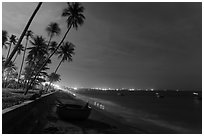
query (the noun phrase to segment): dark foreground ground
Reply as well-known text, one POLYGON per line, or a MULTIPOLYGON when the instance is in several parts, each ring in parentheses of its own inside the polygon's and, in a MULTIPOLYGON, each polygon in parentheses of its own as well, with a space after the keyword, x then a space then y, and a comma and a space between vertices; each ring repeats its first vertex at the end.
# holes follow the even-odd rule
MULTIPOLYGON (((47 116, 47 122, 45 126, 38 132, 35 133, 58 134, 126 134, 145 133, 140 130, 134 129, 130 127, 126 124, 124 124, 116 119, 110 117, 104 114, 93 107, 92 106, 92 110, 91 114, 87 120, 83 121, 75 121, 69 122, 61 120, 56 113, 56 106, 54 106, 51 111, 47 116)), ((77 100, 71 96, 64 92, 57 92, 55 96, 57 100, 58 99, 64 103, 77 103, 84 104, 84 102, 77 100)))

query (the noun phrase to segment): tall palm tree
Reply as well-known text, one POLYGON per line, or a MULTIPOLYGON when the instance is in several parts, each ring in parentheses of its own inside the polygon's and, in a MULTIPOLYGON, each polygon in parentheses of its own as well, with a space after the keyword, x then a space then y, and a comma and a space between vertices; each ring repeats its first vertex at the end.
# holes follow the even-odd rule
POLYGON ((55 51, 55 50, 57 47, 58 43, 56 41, 52 41, 49 46, 49 49, 48 49, 50 53, 50 54, 55 51))
MULTIPOLYGON (((44 61, 47 57, 44 55, 45 56, 40 56, 40 59, 35 63, 36 62, 28 63, 26 64, 28 65, 24 68, 26 72, 24 73, 24 77, 27 77, 23 79, 27 80, 23 83, 25 83, 24 86, 28 86, 28 85, 30 82, 34 77, 37 71, 41 66, 44 61), (28 72, 29 71, 31 72, 28 72)), ((45 71, 49 69, 49 67, 45 66, 44 68, 43 66, 43 70, 42 68, 35 81, 36 82, 31 83, 34 84, 41 82, 44 78, 44 77, 48 76, 47 72, 45 71)), ((51 60, 49 60, 48 63, 51 63, 51 60)))
POLYGON ((46 28, 46 30, 48 34, 48 36, 50 36, 48 43, 48 47, 49 47, 51 40, 53 37, 53 36, 58 35, 60 34, 61 30, 59 26, 56 22, 51 22, 46 28))
POLYGON ((7 45, 6 44, 8 40, 8 32, 6 30, 2 30, 2 48, 3 48, 7 49, 7 45))
POLYGON ((11 53, 9 57, 4 64, 3 68, 4 67, 6 67, 9 63, 15 54, 18 48, 18 45, 19 47, 21 43, 23 38, 25 35, 33 19, 38 11, 42 4, 42 2, 39 2, 37 6, 29 20, 24 29, 19 39, 17 44, 11 53))
POLYGON ((29 64, 32 68, 33 66, 33 73, 37 67, 37 66, 39 62, 41 63, 43 62, 41 62, 43 58, 44 61, 45 55, 47 55, 48 51, 47 53, 47 45, 45 39, 41 36, 37 36, 39 35, 35 36, 34 36, 30 42, 32 46, 32 47, 27 48, 29 51, 26 59, 28 66, 29 64))
POLYGON ((15 61, 17 57, 17 56, 21 54, 21 51, 24 51, 24 48, 22 44, 21 43, 18 49, 15 57, 13 61, 14 63, 15 61))
POLYGON ((16 38, 16 36, 12 34, 9 39, 9 50, 8 50, 6 59, 8 58, 10 51, 12 43, 14 45, 15 45, 17 41, 16 38))
MULTIPOLYGON (((67 17, 67 26, 68 28, 65 34, 55 50, 51 53, 47 59, 40 68, 36 74, 32 82, 30 83, 34 82, 35 78, 37 77, 41 70, 47 63, 47 62, 55 53, 61 45, 66 37, 68 33, 71 28, 72 27, 76 29, 77 30, 79 24, 80 26, 84 23, 85 17, 83 14, 84 8, 81 4, 81 3, 76 2, 70 3, 69 2, 67 3, 68 7, 64 9, 62 15, 63 17, 67 17)), ((27 94, 29 86, 24 93, 27 94)))
MULTIPOLYGON (((76 54, 74 53, 75 47, 75 45, 70 42, 67 42, 61 46, 60 47, 56 54, 60 55, 57 57, 62 59, 61 60, 58 65, 54 72, 54 74, 56 74, 58 69, 59 69, 60 66, 62 62, 67 61, 69 62, 72 61, 72 55, 76 54)), ((52 80, 49 84, 48 88, 48 90, 50 86, 52 82, 52 80)))
POLYGON ((33 35, 33 32, 30 30, 28 30, 25 36, 26 36, 26 42, 24 51, 23 55, 23 59, 22 60, 20 69, 18 77, 18 82, 19 84, 20 75, 21 77, 22 68, 24 63, 25 55, 28 43, 29 39, 30 36, 32 39, 33 35))
MULTIPOLYGON (((32 69, 33 70, 31 75, 29 76, 32 77, 36 74, 36 70, 38 70, 44 61, 47 57, 46 57, 48 53, 47 48, 46 40, 41 36, 35 36, 35 38, 34 36, 30 42, 32 46, 32 47, 27 48, 29 51, 26 59, 27 63, 32 69)), ((40 72, 42 72, 43 69, 42 68, 40 72)), ((31 82, 33 78, 30 78, 31 82)))
MULTIPOLYGON (((65 34, 55 50, 51 53, 47 59, 40 68, 36 74, 32 82, 30 83, 34 82, 35 78, 37 77, 41 70, 47 63, 47 62, 55 53, 61 45, 66 37, 68 33, 71 28, 72 27, 76 29, 76 31, 79 25, 81 26, 84 23, 85 17, 83 14, 84 10, 84 8, 81 4, 81 3, 76 2, 70 3, 69 2, 67 3, 68 7, 64 9, 62 15, 63 17, 67 17, 67 21, 66 19, 67 24, 67 28, 68 28, 65 34)), ((29 86, 24 93, 27 94, 29 86)))
POLYGON ((47 45, 45 40, 42 36, 38 36, 38 35, 34 37, 33 37, 31 42, 30 40, 30 42, 32 46, 33 47, 26 48, 29 50, 27 58, 28 63, 33 62, 33 61, 36 62, 38 61, 35 61, 40 59, 40 56, 42 56, 48 53, 47 50, 47 45))
POLYGON ((70 3, 68 1, 67 5, 68 3, 68 7, 64 9, 62 15, 63 17, 67 17, 67 25, 68 29, 70 27, 72 27, 76 29, 78 28, 78 25, 82 25, 84 22, 85 16, 83 14, 84 8, 81 4, 81 3, 76 2, 70 3))
POLYGON ((74 53, 75 47, 75 45, 70 42, 66 42, 63 46, 61 46, 57 52, 58 56, 59 54, 58 58, 61 58, 61 60, 58 65, 55 71, 55 73, 56 73, 58 69, 62 62, 67 61, 69 62, 72 61, 72 55, 76 54, 74 53))

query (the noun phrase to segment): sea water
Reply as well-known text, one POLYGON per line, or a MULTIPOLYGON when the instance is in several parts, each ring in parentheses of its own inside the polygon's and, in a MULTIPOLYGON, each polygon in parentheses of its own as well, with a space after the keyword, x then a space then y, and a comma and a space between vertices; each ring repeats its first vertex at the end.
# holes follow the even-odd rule
POLYGON ((147 130, 148 133, 170 133, 168 132, 175 133, 202 133, 202 107, 201 92, 196 92, 199 96, 193 94, 193 91, 156 91, 158 92, 152 91, 123 91, 121 94, 116 91, 111 91, 91 90, 85 89, 87 90, 79 90, 74 92, 78 98, 82 99, 85 101, 87 101, 97 108, 103 111, 109 112, 110 114, 118 116, 122 120, 129 123, 131 126, 136 127, 140 126, 141 129, 147 130))

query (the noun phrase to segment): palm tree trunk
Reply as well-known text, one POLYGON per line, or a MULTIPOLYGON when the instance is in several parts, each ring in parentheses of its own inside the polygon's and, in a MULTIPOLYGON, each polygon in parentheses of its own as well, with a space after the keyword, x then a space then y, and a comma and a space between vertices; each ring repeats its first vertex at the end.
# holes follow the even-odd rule
POLYGON ((51 34, 50 37, 50 39, 49 39, 47 47, 49 47, 53 34, 51 34))
POLYGON ((21 75, 22 68, 24 63, 25 55, 27 47, 28 41, 30 39, 27 38, 24 52, 23 57, 21 64, 20 71, 19 72, 17 86, 19 84, 19 80, 21 75))
MULTIPOLYGON (((49 47, 52 37, 52 33, 50 36, 49 42, 48 40, 47 51, 49 48, 49 47)), ((49 57, 49 53, 48 52, 47 57, 49 57)))
POLYGON ((18 53, 17 53, 13 61, 14 63, 18 55, 18 53))
POLYGON ((34 81, 40 72, 42 68, 46 65, 48 60, 51 58, 61 45, 66 37, 68 33, 71 28, 71 25, 69 25, 68 29, 64 36, 60 42, 57 47, 50 55, 43 64, 40 68, 36 74, 34 78, 30 84, 26 89, 25 93, 24 94, 26 95, 29 89, 29 87, 34 81))
MULTIPOLYGON (((37 65, 38 64, 40 60, 39 60, 35 63, 31 64, 31 68, 32 66, 34 68, 30 74, 28 80, 29 81, 25 84, 26 88, 30 86, 29 85, 32 81, 32 75, 33 75, 37 72, 34 72, 38 69, 36 69, 37 65)), ((36 61, 35 58, 31 60, 35 61, 34 62, 36 61)), ((37 56, 37 58, 38 58, 38 57, 37 56)))
POLYGON ((6 59, 6 61, 10 53, 11 45, 13 43, 10 43, 9 46, 9 50, 8 50, 6 59))
MULTIPOLYGON (((57 71, 63 60, 63 57, 62 59, 58 65, 54 73, 56 74, 57 71)), ((51 80, 48 86, 47 90, 47 92, 52 82, 51 80)))
POLYGON ((56 73, 59 68, 59 67, 63 61, 63 57, 62 59, 58 65, 54 73, 56 74, 56 73))
POLYGON ((29 20, 25 28, 24 29, 24 30, 21 35, 16 45, 13 50, 8 59, 7 58, 4 64, 4 67, 6 67, 9 63, 18 49, 22 41, 22 40, 26 33, 33 19, 38 11, 42 4, 42 2, 39 2, 35 10, 29 20))

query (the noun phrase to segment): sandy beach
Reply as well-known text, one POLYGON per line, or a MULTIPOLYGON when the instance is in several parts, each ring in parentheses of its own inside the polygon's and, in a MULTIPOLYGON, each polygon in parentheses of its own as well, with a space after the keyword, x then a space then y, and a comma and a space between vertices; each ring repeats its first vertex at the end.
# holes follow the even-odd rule
MULTIPOLYGON (((96 107, 93 102, 89 101, 92 108, 92 111, 88 119, 89 120, 81 121, 77 121, 67 122, 60 119, 56 113, 56 105, 53 105, 52 111, 49 114, 47 118, 48 120, 44 128, 38 133, 54 133, 81 134, 86 134, 84 133, 93 134, 181 134, 199 133, 201 132, 196 129, 197 130, 189 130, 183 127, 170 125, 165 125, 167 124, 161 121, 157 123, 156 123, 152 120, 144 120, 140 118, 135 115, 134 122, 133 124, 122 117, 118 114, 111 114, 111 112, 106 111, 109 109, 103 110, 101 109, 96 107)), ((82 105, 85 105, 86 97, 83 98, 77 95, 76 97, 73 96, 66 92, 57 92, 55 95, 56 99, 58 99, 64 103, 78 103, 82 105)), ((124 111, 119 111, 115 110, 114 112, 122 112, 124 111)))
MULTIPOLYGON (((92 110, 91 114, 87 120, 83 121, 64 121, 60 119, 56 113, 56 106, 53 106, 52 110, 47 116, 47 122, 40 132, 35 132, 38 133, 42 133, 53 134, 51 133, 58 134, 126 134, 130 133, 128 134, 146 133, 143 131, 138 129, 132 128, 126 124, 124 124, 115 118, 110 117, 103 113, 104 112, 99 111, 93 107, 92 106, 92 110)), ((57 92, 56 95, 56 99, 58 99, 64 103, 74 103, 85 104, 84 102, 76 99, 65 92, 57 92)))
MULTIPOLYGON (((4 114, 3 123, 3 133, 16 134, 14 133, 20 134, 24 133, 33 134, 97 134, 198 134, 202 133, 201 124, 199 119, 201 118, 199 112, 196 115, 200 117, 196 118, 189 118, 186 122, 191 121, 192 127, 188 124, 182 121, 178 124, 172 123, 165 120, 157 119, 151 117, 155 114, 145 112, 139 113, 128 110, 128 105, 125 107, 121 107, 112 103, 107 100, 98 99, 95 93, 94 98, 90 96, 89 97, 76 94, 74 95, 69 92, 62 91, 58 91, 53 93, 36 100, 32 102, 26 106, 21 106, 9 114, 4 114), (92 109, 91 113, 88 119, 83 121, 66 121, 61 119, 56 112, 57 108, 58 100, 66 104, 76 104, 85 105, 88 100, 92 109), (18 121, 14 122, 13 123, 13 119, 18 121)), ((147 108, 149 106, 141 101, 141 98, 138 103, 147 108)), ((167 95, 166 98, 162 99, 163 104, 165 103, 165 99, 169 100, 167 95)), ((152 105, 150 106, 156 111, 156 106, 152 105)), ((194 114, 190 114, 186 117, 194 117, 194 114)), ((178 118, 172 117, 172 118, 178 122, 178 118)), ((122 96, 129 99, 131 98, 127 96, 122 96)), ((157 100, 153 101, 158 105, 157 100)), ((195 103, 195 107, 200 105, 195 103)), ((139 99, 138 95, 135 99, 139 99)), ((127 99, 124 103, 128 103, 127 99)), ((136 107, 138 111, 140 107, 136 107)), ((161 106, 159 110, 161 114, 161 106)), ((149 95, 147 99, 150 99, 149 95)), ((138 106, 135 103, 134 106, 138 106)), ((180 115, 181 113, 180 109, 179 111, 180 115)), ((200 110, 199 106, 197 109, 200 110)), ((147 97, 146 95, 143 99, 147 97)), ((118 98, 117 96, 114 98, 118 98)), ((122 97, 121 100, 122 103, 122 97)))

